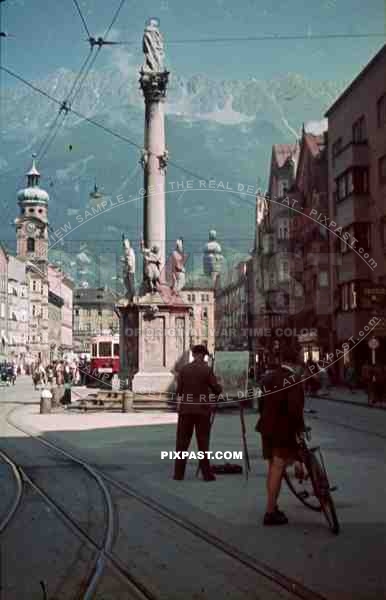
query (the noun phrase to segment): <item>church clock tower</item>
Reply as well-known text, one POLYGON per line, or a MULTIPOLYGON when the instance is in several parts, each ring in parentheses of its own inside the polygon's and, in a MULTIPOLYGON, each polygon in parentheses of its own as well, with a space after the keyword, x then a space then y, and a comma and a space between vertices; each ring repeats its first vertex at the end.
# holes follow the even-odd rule
POLYGON ((47 272, 48 254, 48 206, 49 196, 47 192, 39 187, 40 174, 36 167, 34 154, 31 168, 27 174, 27 187, 19 191, 17 196, 20 209, 20 213, 16 220, 17 251, 17 255, 30 260, 45 273, 47 272))
POLYGON ((19 215, 15 220, 17 244, 17 256, 26 262, 27 281, 29 289, 29 324, 27 348, 30 358, 35 365, 39 363, 47 364, 49 360, 50 350, 48 335, 48 304, 49 294, 48 271, 48 205, 49 197, 48 193, 39 187, 40 174, 35 163, 35 155, 33 155, 32 165, 27 174, 27 187, 19 191, 17 195, 19 209, 19 215))

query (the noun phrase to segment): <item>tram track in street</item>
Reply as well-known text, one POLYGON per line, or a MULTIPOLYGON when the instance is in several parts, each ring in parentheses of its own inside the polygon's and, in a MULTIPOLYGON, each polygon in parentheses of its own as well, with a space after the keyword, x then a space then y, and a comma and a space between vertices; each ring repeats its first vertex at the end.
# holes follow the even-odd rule
MULTIPOLYGON (((113 501, 109 490, 100 474, 88 464, 53 444, 44 444, 45 448, 49 447, 68 461, 72 461, 74 465, 82 467, 98 485, 104 497, 106 522, 102 541, 98 540, 86 530, 64 505, 56 500, 52 493, 48 493, 32 474, 38 469, 43 471, 44 467, 28 466, 22 466, 19 461, 15 461, 8 452, 0 450, 0 457, 9 467, 13 472, 17 488, 12 505, 0 523, 0 532, 1 534, 17 515, 17 510, 22 503, 23 491, 27 486, 36 493, 43 502, 61 521, 94 555, 91 568, 87 569, 89 573, 73 586, 77 588, 76 596, 70 596, 77 599, 90 600, 95 597, 96 590, 108 566, 114 575, 120 579, 121 586, 125 588, 125 598, 132 600, 156 600, 153 594, 140 582, 135 580, 124 564, 113 555, 112 550, 115 534, 116 521, 113 501)), ((5 416, 7 423, 42 445, 44 441, 18 427, 8 419, 9 413, 5 416)), ((45 591, 45 583, 41 581, 41 585, 45 591)), ((14 408, 8 411, 13 412, 14 408)))
POLYGON ((9 469, 12 473, 12 478, 14 482, 15 490, 14 496, 11 502, 4 515, 0 521, 0 534, 4 531, 16 514, 19 507, 22 501, 23 491, 23 480, 19 469, 15 463, 3 452, 0 449, 0 457, 1 459, 9 469))
MULTIPOLYGON (((123 496, 125 501, 136 502, 143 512, 144 506, 153 514, 150 519, 156 516, 159 521, 164 520, 166 528, 174 527, 184 535, 196 539, 194 543, 203 545, 203 552, 214 552, 219 554, 223 561, 230 561, 234 567, 238 565, 238 569, 244 568, 249 573, 253 572, 265 585, 273 587, 287 595, 283 597, 299 598, 306 600, 324 600, 323 596, 307 588, 302 584, 272 568, 250 555, 246 554, 219 537, 209 532, 193 522, 181 516, 164 505, 134 488, 115 479, 96 466, 92 466, 81 458, 52 441, 39 437, 35 432, 31 431, 15 422, 11 415, 17 410, 17 406, 9 412, 6 418, 8 424, 26 435, 35 439, 38 443, 79 464, 93 472, 98 479, 103 481, 112 505, 111 493, 107 488, 113 488, 123 496)), ((154 600, 160 597, 159 590, 146 587, 128 568, 118 555, 119 549, 112 548, 112 528, 110 534, 104 548, 99 548, 99 557, 95 564, 94 571, 99 577, 108 563, 124 578, 128 579, 140 597, 154 600)), ((54 504, 52 506, 70 526, 74 527, 79 535, 83 535, 89 545, 95 543, 80 529, 78 525, 71 522, 71 518, 63 508, 54 504)), ((150 515, 143 514, 144 520, 148 519, 150 515)), ((112 527, 114 518, 108 519, 112 527)), ((38 493, 43 494, 44 490, 39 489, 38 493)), ((93 594, 82 597, 91 598, 93 594)), ((47 502, 53 500, 47 497, 47 502)))
MULTIPOLYGON (((386 435, 378 432, 371 431, 345 423, 321 416, 318 410, 314 409, 309 413, 312 419, 325 423, 338 426, 349 431, 353 431, 353 432, 371 436, 386 441, 386 435)), ((327 400, 329 402, 337 404, 341 406, 355 406, 361 409, 365 412, 374 412, 374 407, 363 404, 345 401, 343 402, 339 400, 325 397, 309 396, 309 397, 323 401, 327 400)), ((385 409, 379 409, 381 413, 385 409)))

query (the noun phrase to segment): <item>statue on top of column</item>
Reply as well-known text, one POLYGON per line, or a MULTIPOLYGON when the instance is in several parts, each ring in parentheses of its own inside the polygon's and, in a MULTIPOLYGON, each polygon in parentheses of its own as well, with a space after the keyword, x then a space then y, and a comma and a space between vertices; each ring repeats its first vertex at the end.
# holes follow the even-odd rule
POLYGON ((145 73, 159 73, 164 71, 164 51, 163 38, 159 30, 159 20, 154 18, 150 18, 146 25, 143 37, 143 52, 145 56, 145 61, 142 70, 145 73))
POLYGON ((171 260, 172 268, 172 290, 176 292, 182 290, 185 284, 185 258, 183 246, 183 240, 180 238, 176 240, 176 247, 172 254, 171 260))
POLYGON ((123 278, 127 293, 127 297, 130 302, 135 294, 135 277, 136 259, 134 250, 131 245, 129 241, 123 233, 122 236, 122 240, 124 255, 121 259, 123 263, 123 278))
POLYGON ((143 255, 144 263, 144 282, 146 290, 151 292, 152 294, 156 292, 158 287, 160 283, 160 279, 161 271, 160 273, 161 261, 160 252, 159 247, 155 245, 150 249, 145 247, 143 241, 141 241, 141 250, 143 255))

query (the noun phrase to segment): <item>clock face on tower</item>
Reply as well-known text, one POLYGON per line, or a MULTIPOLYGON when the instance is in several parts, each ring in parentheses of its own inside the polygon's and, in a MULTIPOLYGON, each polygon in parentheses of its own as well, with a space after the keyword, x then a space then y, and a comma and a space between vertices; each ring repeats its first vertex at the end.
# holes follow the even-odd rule
POLYGON ((26 230, 28 234, 34 234, 36 230, 36 225, 34 223, 30 222, 26 224, 26 230))

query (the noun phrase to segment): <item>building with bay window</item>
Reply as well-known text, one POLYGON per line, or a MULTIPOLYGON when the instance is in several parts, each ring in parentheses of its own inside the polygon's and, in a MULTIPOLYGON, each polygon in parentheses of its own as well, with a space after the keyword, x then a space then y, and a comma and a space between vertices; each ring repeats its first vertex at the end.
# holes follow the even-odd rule
MULTIPOLYGON (((327 111, 329 138, 328 163, 329 191, 329 217, 337 226, 338 235, 330 235, 330 254, 337 259, 331 262, 330 275, 330 301, 335 314, 336 347, 351 337, 356 338, 368 325, 374 315, 383 316, 385 294, 380 293, 386 287, 385 259, 386 247, 386 44, 381 49, 327 111)), ((345 360, 352 360, 357 368, 372 357, 367 343, 361 343, 346 355, 345 360)), ((386 329, 383 324, 372 332, 381 341, 377 356, 384 364, 386 358, 386 329)))

